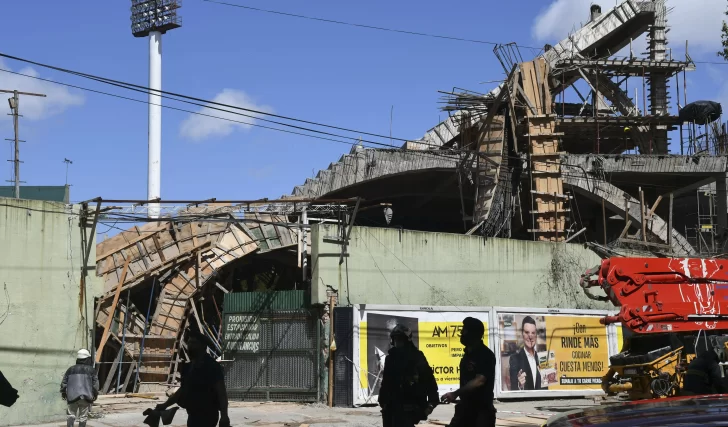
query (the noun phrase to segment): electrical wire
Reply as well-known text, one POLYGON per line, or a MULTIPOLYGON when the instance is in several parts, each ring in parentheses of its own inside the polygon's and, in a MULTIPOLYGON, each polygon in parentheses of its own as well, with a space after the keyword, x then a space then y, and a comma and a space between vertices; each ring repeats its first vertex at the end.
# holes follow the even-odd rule
MULTIPOLYGON (((369 29, 420 36, 472 43, 491 45, 495 46, 503 44, 502 43, 442 35, 389 28, 365 24, 353 23, 336 20, 303 15, 286 12, 265 9, 217 0, 203 0, 204 2, 260 12, 310 20, 369 29)), ((527 46, 516 46, 531 49, 539 51, 543 49, 527 46)))
MULTIPOLYGON (((198 103, 167 97, 173 100, 221 111, 228 114, 245 116, 258 120, 270 122, 310 132, 333 136, 351 140, 351 142, 338 139, 308 134, 301 132, 288 130, 260 124, 207 114, 172 106, 163 105, 98 90, 21 73, 1 68, 0 72, 4 72, 37 80, 99 94, 144 104, 161 106, 163 108, 216 119, 292 134, 355 146, 360 145, 370 148, 379 147, 398 150, 403 149, 395 145, 354 137, 345 136, 269 120, 234 111, 230 111, 198 103), (363 143, 370 144, 369 147, 363 143)), ((406 150, 416 156, 430 158, 443 155, 431 151, 425 152, 418 150, 406 150)), ((414 140, 407 140, 423 145, 442 150, 442 146, 414 140)), ((121 85, 91 78, 93 80, 119 87, 125 87, 121 85)), ((126 88, 140 92, 144 91, 131 88, 126 88)), ((450 152, 458 151, 451 148, 450 152)), ((232 106, 228 107, 237 108, 232 106)))
MULTIPOLYGON (((293 131, 229 118, 198 112, 177 107, 152 103, 146 101, 111 93, 88 88, 63 82, 56 81, 0 68, 0 72, 4 72, 33 79, 89 92, 134 102, 150 105, 155 105, 172 110, 220 120, 262 128, 290 134, 328 141, 346 144, 352 146, 356 146, 360 144, 365 147, 371 148, 375 147, 365 145, 364 143, 391 149, 396 149, 400 150, 401 148, 394 145, 351 137, 341 136, 343 138, 351 139, 356 142, 345 141, 338 139, 308 134, 301 132, 293 131)), ((431 152, 425 153, 418 153, 414 150, 409 150, 419 155, 434 156, 439 155, 431 152)), ((237 115, 242 114, 230 111, 220 110, 227 113, 237 115)), ((216 108, 204 106, 202 107, 215 109, 216 108)), ((254 118, 257 120, 263 120, 259 118, 254 118)), ((314 133, 319 131, 312 130, 314 133)))
MULTIPOLYGON (((365 142, 369 144, 391 149, 402 150, 402 148, 389 144, 328 133, 287 124, 281 124, 316 133, 324 133, 342 138, 355 140, 357 142, 351 142, 272 127, 193 111, 171 106, 161 105, 164 108, 227 121, 302 136, 356 146, 365 142)), ((23 59, 0 53, 0 57, 4 57, 87 78, 104 83, 141 92, 141 86, 116 81, 60 68, 23 59)), ((8 70, 0 69, 0 71, 33 79, 117 98, 150 105, 159 105, 146 101, 57 81, 42 78, 8 70)), ((456 149, 451 148, 441 154, 430 151, 425 153, 418 150, 405 150, 415 155, 430 158, 434 156, 445 157, 451 157, 453 153, 472 153, 476 150, 456 149)), ((243 114, 238 112, 224 110, 203 104, 193 103, 204 108, 218 109, 229 114, 242 115, 259 120, 265 120, 260 118, 243 114)), ((439 149, 444 147, 434 144, 430 144, 418 141, 412 141, 428 146, 439 149)), ((200 98, 187 97, 183 95, 171 94, 169 95, 198 100, 200 98)), ((562 166, 579 168, 579 166, 562 163, 558 163, 562 166)), ((551 162, 534 160, 533 163, 549 164, 551 162)), ((524 160, 518 156, 503 156, 520 160, 524 160)), ((216 103, 225 107, 234 108, 238 107, 216 103)), ((190 102, 169 97, 170 99, 190 103, 190 102)), ((455 163, 458 159, 452 158, 455 163)), ((589 179, 586 173, 584 178, 589 179)), ((656 184, 652 186, 659 188, 656 184)), ((201 102, 210 102, 205 100, 201 102)))
MULTIPOLYGON (((142 86, 88 74, 62 68, 1 53, 0 57, 6 58, 38 66, 93 80, 98 82, 143 93, 156 92, 163 94, 162 97, 206 108, 218 110, 228 114, 239 115, 298 129, 356 141, 355 144, 338 140, 328 139, 336 142, 354 145, 365 142, 387 148, 401 150, 401 147, 389 144, 325 132, 270 120, 209 106, 204 104, 215 104, 223 107, 253 112, 257 114, 272 115, 264 112, 211 101, 185 95, 152 89, 142 86), (198 101, 204 103, 192 102, 187 100, 198 101)), ((73 85, 2 69, 1 71, 75 88, 141 103, 159 105, 145 101, 73 85)), ((173 107, 162 106, 171 109, 223 120, 311 137, 315 136, 298 133, 248 122, 244 122, 173 107)), ((285 116, 273 115, 285 119, 353 132, 389 139, 389 136, 375 134, 364 132, 292 118, 285 116)), ((420 140, 397 138, 391 138, 399 141, 412 142, 444 151, 441 145, 427 143, 420 140)), ((456 149, 450 148, 448 152, 477 152, 474 150, 456 149)), ((408 150, 414 153, 421 150, 408 150)), ((429 151, 428 155, 436 155, 429 151)))
POLYGON ((367 252, 372 260, 375 266, 380 273, 387 286, 396 300, 400 305, 402 304, 400 299, 388 281, 385 275, 381 269, 373 256, 365 239, 363 240, 362 240, 366 248, 367 252))
MULTIPOLYGON (((335 126, 271 113, 263 111, 221 103, 204 99, 172 92, 154 89, 144 86, 116 80, 85 73, 5 54, 0 52, 1 57, 69 74, 128 89, 133 90, 147 94, 152 93, 158 94, 161 97, 207 108, 214 109, 211 105, 249 112, 252 113, 323 127, 354 133, 405 142, 414 141, 411 139, 406 139, 335 126)), ((279 124, 319 133, 325 133, 323 132, 304 128, 278 122, 272 122, 279 124)), ((353 139, 359 139, 333 134, 327 134, 329 135, 353 139)), ((231 111, 221 110, 228 113, 242 115, 231 111)), ((247 115, 246 117, 252 117, 261 120, 261 118, 247 115)))
MULTIPOLYGON (((436 292, 439 290, 424 279, 411 268, 379 239, 367 229, 365 229, 367 233, 391 254, 396 259, 406 268, 426 285, 434 291, 436 292)), ((465 311, 460 307, 459 307, 446 297, 443 292, 439 297, 442 298, 452 306, 456 308, 460 311, 465 311)))

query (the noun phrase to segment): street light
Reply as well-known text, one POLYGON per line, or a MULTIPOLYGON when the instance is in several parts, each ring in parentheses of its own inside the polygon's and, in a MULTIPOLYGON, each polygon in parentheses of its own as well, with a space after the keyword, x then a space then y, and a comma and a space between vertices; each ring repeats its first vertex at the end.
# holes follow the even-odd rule
POLYGON ((177 11, 181 6, 181 0, 132 0, 131 12, 132 30, 132 34, 136 37, 145 37, 149 35, 153 32, 159 32, 163 34, 170 30, 181 27, 182 22, 180 16, 178 16, 177 11))
MULTIPOLYGON (((161 198, 161 152, 162 78, 162 35, 170 30, 181 27, 182 20, 178 15, 178 10, 181 6, 181 0, 131 0, 131 29, 134 37, 149 37, 149 98, 148 159, 148 177, 147 200, 157 200, 161 198)), ((149 217, 158 218, 159 208, 159 203, 149 203, 149 217)))

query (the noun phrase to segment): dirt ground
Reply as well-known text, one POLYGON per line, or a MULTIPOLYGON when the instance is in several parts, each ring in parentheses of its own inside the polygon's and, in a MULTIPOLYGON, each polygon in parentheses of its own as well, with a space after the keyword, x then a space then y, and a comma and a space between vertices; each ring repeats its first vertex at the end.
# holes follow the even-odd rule
MULTIPOLYGON (((379 408, 375 407, 341 408, 329 408, 320 404, 269 403, 245 402, 231 402, 229 412, 232 426, 273 427, 339 427, 382 426, 379 408)), ((571 399, 569 400, 544 400, 495 403, 498 413, 498 427, 539 427, 552 415, 575 409, 601 404, 593 399, 571 399)), ((112 401, 99 400, 88 423, 88 427, 104 427, 141 426, 144 419, 142 413, 146 408, 153 407, 159 401, 140 399, 116 399, 112 401)), ((419 425, 425 427, 446 426, 453 414, 454 405, 440 405, 434 412, 428 421, 419 425)), ((186 414, 181 410, 175 417, 171 427, 186 426, 186 414)), ((53 423, 43 424, 42 427, 66 427, 65 420, 53 423)))

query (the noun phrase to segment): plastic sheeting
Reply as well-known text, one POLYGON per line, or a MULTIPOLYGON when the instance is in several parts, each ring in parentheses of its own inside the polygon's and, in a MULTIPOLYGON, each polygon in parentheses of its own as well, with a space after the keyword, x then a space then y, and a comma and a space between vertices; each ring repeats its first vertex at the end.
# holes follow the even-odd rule
POLYGON ((720 103, 709 101, 697 101, 686 105, 680 110, 679 117, 682 122, 694 122, 700 124, 711 123, 719 119, 722 114, 722 107, 720 103))

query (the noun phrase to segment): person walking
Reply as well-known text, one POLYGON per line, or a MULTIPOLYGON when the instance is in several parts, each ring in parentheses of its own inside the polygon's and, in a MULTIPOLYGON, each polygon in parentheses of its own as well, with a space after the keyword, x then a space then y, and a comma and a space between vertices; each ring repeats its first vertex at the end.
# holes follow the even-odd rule
POLYGON ((92 404, 98 398, 99 390, 99 381, 94 368, 90 352, 85 349, 80 349, 77 354, 76 364, 68 369, 64 375, 61 385, 60 391, 63 399, 67 401, 67 427, 73 427, 77 418, 81 427, 85 427, 92 404))
POLYGON ((230 420, 228 414, 228 400, 224 380, 224 374, 222 368, 217 361, 207 354, 208 339, 197 330, 190 329, 189 338, 187 343, 188 351, 191 362, 185 368, 182 373, 180 388, 164 403, 156 406, 155 410, 162 411, 175 404, 187 410, 188 418, 187 427, 215 427, 219 423, 219 427, 230 427, 230 420))
POLYGON ((378 401, 382 409, 383 427, 411 427, 426 419, 432 412, 439 401, 438 387, 432 369, 423 353, 417 349, 412 340, 412 333, 405 325, 397 324, 390 333, 391 346, 385 361, 378 401))
POLYGON ((494 388, 496 368, 496 361, 495 354, 483 343, 484 329, 483 323, 475 318, 469 317, 463 320, 460 341, 465 347, 463 356, 460 363, 460 388, 454 392, 446 393, 441 400, 446 403, 451 403, 459 398, 460 402, 456 405, 454 417, 449 425, 451 427, 494 427, 496 420, 496 411, 493 403, 494 399, 494 388))
POLYGON ((683 385, 679 395, 687 396, 696 395, 721 394, 728 390, 725 385, 721 372, 720 364, 723 354, 722 348, 717 347, 710 348, 707 338, 702 342, 698 339, 701 344, 695 346, 697 356, 689 364, 683 378, 683 385))

